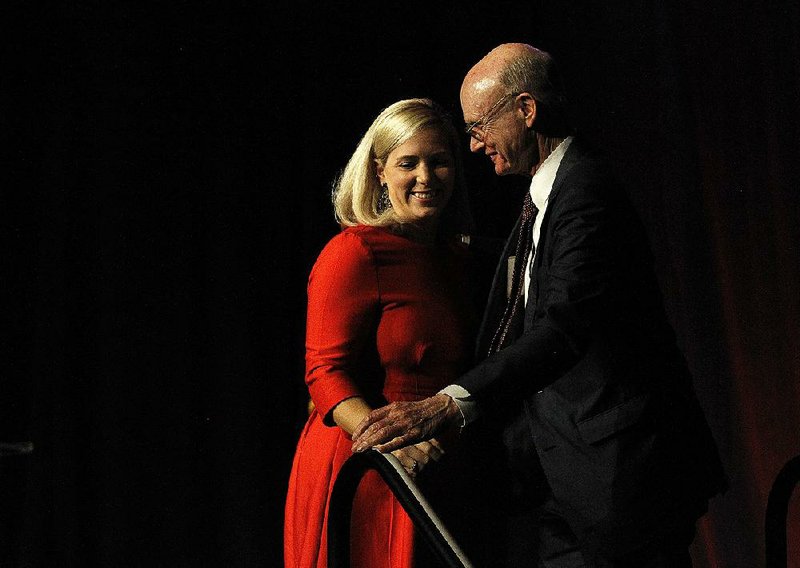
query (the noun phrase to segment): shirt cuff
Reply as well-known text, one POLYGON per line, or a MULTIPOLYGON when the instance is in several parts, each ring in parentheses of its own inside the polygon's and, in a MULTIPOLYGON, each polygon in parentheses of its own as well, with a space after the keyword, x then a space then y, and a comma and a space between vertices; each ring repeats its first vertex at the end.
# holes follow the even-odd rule
POLYGON ((460 385, 452 384, 439 391, 439 394, 445 394, 451 397, 457 405, 462 416, 463 422, 461 428, 474 421, 478 416, 478 407, 476 402, 472 399, 470 393, 460 385))

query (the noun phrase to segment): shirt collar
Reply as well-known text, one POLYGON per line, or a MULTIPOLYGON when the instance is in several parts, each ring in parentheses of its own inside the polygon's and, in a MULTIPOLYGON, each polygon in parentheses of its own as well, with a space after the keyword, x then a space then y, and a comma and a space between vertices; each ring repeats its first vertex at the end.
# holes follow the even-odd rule
POLYGON ((531 181, 530 190, 531 197, 536 208, 541 211, 545 207, 557 173, 561 162, 574 137, 569 136, 560 143, 552 153, 548 156, 537 170, 531 181))

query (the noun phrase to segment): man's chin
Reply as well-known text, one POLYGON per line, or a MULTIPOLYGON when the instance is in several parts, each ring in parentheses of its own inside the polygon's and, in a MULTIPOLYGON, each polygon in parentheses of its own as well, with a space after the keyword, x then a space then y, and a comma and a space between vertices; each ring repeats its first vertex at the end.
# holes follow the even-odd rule
POLYGON ((496 162, 494 165, 494 169, 497 176, 502 176, 508 175, 513 173, 508 163, 506 162, 496 162))

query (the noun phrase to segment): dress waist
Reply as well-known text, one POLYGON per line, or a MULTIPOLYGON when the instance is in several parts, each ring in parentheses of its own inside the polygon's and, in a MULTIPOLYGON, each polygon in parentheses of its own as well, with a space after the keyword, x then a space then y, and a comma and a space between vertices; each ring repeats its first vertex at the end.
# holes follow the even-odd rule
POLYGON ((455 380, 456 376, 452 371, 451 373, 436 375, 408 373, 401 373, 387 374, 383 388, 384 395, 397 394, 410 394, 422 397, 432 396, 455 380))

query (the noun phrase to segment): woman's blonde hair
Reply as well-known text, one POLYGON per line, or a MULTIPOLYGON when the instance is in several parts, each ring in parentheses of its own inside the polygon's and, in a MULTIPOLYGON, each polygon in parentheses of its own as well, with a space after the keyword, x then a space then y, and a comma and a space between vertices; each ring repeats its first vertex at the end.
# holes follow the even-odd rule
POLYGON ((382 191, 378 177, 376 160, 384 166, 390 153, 420 131, 427 128, 439 129, 446 134, 454 161, 455 171, 454 192, 441 218, 440 233, 468 233, 472 227, 465 184, 458 135, 449 117, 438 104, 427 98, 418 98, 398 101, 383 110, 374 121, 360 141, 343 171, 334 184, 332 197, 336 219, 343 227, 361 224, 375 226, 401 225, 392 208, 380 212, 377 204, 382 191))

